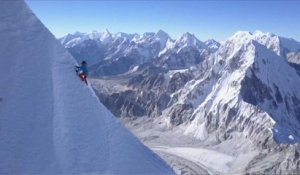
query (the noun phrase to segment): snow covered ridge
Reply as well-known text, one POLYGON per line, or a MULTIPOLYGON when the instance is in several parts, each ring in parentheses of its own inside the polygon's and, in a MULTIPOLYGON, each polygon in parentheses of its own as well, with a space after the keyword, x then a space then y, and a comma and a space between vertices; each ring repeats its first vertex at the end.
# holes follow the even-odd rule
POLYGON ((229 38, 236 41, 236 43, 242 43, 246 40, 250 40, 252 39, 265 46, 275 52, 277 55, 285 57, 287 56, 285 55, 291 52, 300 52, 300 42, 296 41, 297 40, 282 37, 271 33, 264 33, 260 31, 257 31, 253 33, 246 31, 239 31, 233 35, 233 36, 229 38))
MULTIPOLYGON (((104 32, 99 32, 95 31, 91 33, 86 33, 76 32, 73 34, 69 34, 59 39, 66 48, 70 48, 80 44, 87 40, 95 40, 101 43, 108 44, 119 38, 139 43, 143 43, 150 42, 155 40, 160 42, 161 51, 171 49, 175 47, 181 47, 177 45, 191 46, 192 45, 202 45, 202 47, 206 47, 209 49, 218 49, 221 44, 215 40, 211 39, 204 42, 202 42, 192 34, 188 32, 185 33, 175 41, 165 32, 160 29, 157 33, 149 32, 142 35, 136 34, 117 33, 113 34, 106 29, 104 32)), ((238 31, 231 37, 229 39, 237 41, 237 44, 247 40, 253 39, 270 49, 271 49, 277 54, 283 56, 291 52, 300 52, 300 42, 290 38, 285 38, 268 32, 266 33, 259 31, 255 31, 254 33, 247 31, 238 31)))
MULTIPOLYGON (((78 61, 87 60, 92 65, 91 69, 92 75, 98 76, 101 75, 112 75, 125 73, 134 67, 146 63, 152 63, 158 66, 162 66, 171 69, 186 69, 196 64, 200 64, 203 60, 208 58, 220 48, 221 44, 212 39, 204 42, 201 41, 192 34, 187 32, 177 39, 175 40, 169 37, 167 33, 161 30, 155 33, 153 32, 144 33, 143 35, 135 34, 115 33, 114 35, 107 30, 103 32, 82 33, 78 32, 73 34, 69 34, 64 37, 60 38, 61 42, 75 58, 78 61), (120 70, 118 71, 111 71, 111 69, 120 70)), ((270 49, 279 55, 287 59, 292 64, 300 64, 300 43, 292 39, 285 38, 269 33, 264 33, 260 31, 257 31, 253 33, 246 31, 239 31, 229 38, 237 46, 244 41, 250 40, 254 40, 270 49)))
POLYGON ((78 61, 85 60, 92 64, 91 71, 93 75, 105 75, 120 74, 128 72, 133 67, 146 63, 152 63, 159 66, 163 66, 172 69, 182 68, 183 69, 200 62, 210 54, 216 51, 220 44, 214 40, 210 40, 205 43, 199 40, 191 33, 184 33, 181 37, 174 41, 166 32, 160 30, 156 33, 152 32, 148 32, 141 35, 137 34, 133 34, 117 33, 113 34, 106 30, 105 32, 101 32, 83 33, 77 32, 73 34, 69 34, 64 37, 60 38, 61 42, 78 61), (120 71, 114 72, 108 71, 111 69, 121 70, 120 71), (103 38, 107 38, 104 43, 103 38))
POLYGON ((23 0, 16 0, 12 1, 0 1, 0 36, 2 44, 0 46, 0 73, 7 75, 0 79, 0 131, 0 174, 173 174, 172 170, 157 156, 135 138, 132 134, 116 121, 114 117, 98 100, 90 87, 86 86, 79 80, 74 71, 75 60, 43 25, 30 10, 23 0))

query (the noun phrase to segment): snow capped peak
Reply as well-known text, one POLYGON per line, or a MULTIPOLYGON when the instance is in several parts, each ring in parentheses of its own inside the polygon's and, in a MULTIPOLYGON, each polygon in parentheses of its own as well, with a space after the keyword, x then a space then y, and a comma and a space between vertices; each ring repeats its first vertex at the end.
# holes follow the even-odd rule
POLYGON ((77 36, 81 36, 85 34, 85 33, 77 31, 76 31, 72 34, 68 34, 70 35, 77 36))
POLYGON ((169 38, 169 35, 164 31, 160 29, 160 30, 157 31, 156 36, 160 38, 169 38))
POLYGON ((221 44, 215 40, 213 39, 211 39, 204 42, 204 43, 211 51, 215 51, 219 48, 221 44))
POLYGON ((241 41, 239 42, 250 41, 248 40, 252 39, 252 33, 248 31, 239 31, 237 32, 233 35, 233 36, 229 38, 229 40, 234 41, 241 41))
POLYGON ((128 37, 129 34, 123 33, 124 32, 119 32, 115 34, 114 37, 128 37))
POLYGON ((68 43, 70 41, 74 39, 83 37, 84 35, 84 33, 76 31, 77 32, 75 32, 72 34, 68 34, 65 36, 61 38, 60 39, 62 44, 64 45, 68 43))
POLYGON ((139 44, 145 45, 144 47, 148 45, 148 46, 154 44, 158 42, 160 43, 160 49, 161 49, 165 48, 166 44, 166 43, 170 37, 169 36, 168 34, 161 30, 160 29, 157 33, 151 32, 144 32, 142 36, 136 35, 138 36, 133 37, 132 41, 139 44))
POLYGON ((135 35, 132 40, 133 41, 137 43, 145 43, 150 42, 154 39, 156 34, 153 32, 146 32, 141 35, 135 35))
POLYGON ((281 51, 280 40, 279 36, 277 36, 271 33, 265 33, 260 31, 256 31, 253 36, 253 39, 259 43, 265 46, 270 49, 278 55, 281 55, 281 51))
POLYGON ((259 30, 256 30, 254 33, 255 36, 266 36, 270 37, 275 36, 275 34, 268 32, 263 32, 259 30))
POLYGON ((155 35, 155 33, 153 32, 147 32, 143 33, 142 37, 145 38, 154 37, 155 35))
POLYGON ((178 39, 182 41, 195 40, 199 40, 194 36, 196 35, 189 33, 191 32, 187 32, 183 33, 181 37, 178 39))
POLYGON ((117 32, 119 33, 113 34, 113 38, 117 39, 118 38, 124 38, 130 40, 135 36, 138 34, 129 34, 121 32, 117 32))
POLYGON ((155 35, 158 41, 159 39, 160 43, 161 48, 160 46, 161 50, 162 49, 166 47, 166 42, 167 44, 168 39, 170 39, 170 37, 167 33, 162 30, 159 30, 155 35))
POLYGON ((276 35, 272 33, 268 32, 263 32, 258 30, 254 32, 253 37, 255 40, 260 41, 260 43, 266 43, 268 39, 269 40, 273 38, 274 40, 276 37, 276 39, 280 38, 276 35))
POLYGON ((231 37, 227 40, 229 41, 237 43, 243 43, 251 41, 249 40, 254 40, 263 45, 274 52, 278 55, 285 57, 287 53, 292 52, 299 52, 300 50, 300 43, 297 41, 293 39, 284 38, 269 32, 263 32, 258 30, 253 33, 252 33, 248 31, 239 31, 237 32, 231 37))
POLYGON ((142 36, 139 34, 137 34, 133 36, 132 41, 134 42, 138 42, 138 41, 142 36))
POLYGON ((91 33, 86 34, 88 38, 88 39, 95 40, 99 40, 101 37, 101 33, 100 33, 96 31, 92 31, 91 33))
POLYGON ((193 46, 198 46, 202 44, 202 42, 201 41, 197 39, 195 35, 188 32, 187 32, 183 34, 180 38, 176 40, 176 44, 183 45, 188 47, 193 46))
POLYGON ((219 42, 213 39, 210 39, 204 42, 206 44, 218 44, 219 42))
POLYGON ((229 55, 233 55, 238 52, 241 48, 251 42, 253 39, 252 33, 248 31, 239 31, 237 32, 227 40, 226 40, 224 45, 222 45, 220 52, 224 52, 229 55))
POLYGON ((278 55, 280 55, 280 44, 279 37, 275 35, 270 33, 266 33, 259 31, 252 33, 248 31, 238 31, 231 37, 226 41, 227 45, 230 43, 234 48, 237 48, 242 46, 243 44, 248 43, 252 40, 253 40, 265 46, 270 49, 278 55))
POLYGON ((109 29, 105 29, 105 31, 101 33, 100 40, 101 40, 103 44, 107 44, 107 43, 111 42, 112 38, 112 34, 107 30, 109 29))

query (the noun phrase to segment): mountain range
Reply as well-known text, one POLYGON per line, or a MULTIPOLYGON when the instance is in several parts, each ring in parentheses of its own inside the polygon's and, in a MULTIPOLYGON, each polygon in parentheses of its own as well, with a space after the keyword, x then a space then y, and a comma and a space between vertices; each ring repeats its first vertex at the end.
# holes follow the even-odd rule
POLYGON ((219 173, 269 173, 276 174, 299 173, 300 154, 299 150, 300 130, 300 43, 296 40, 258 31, 254 32, 239 31, 225 41, 220 43, 214 40, 202 42, 192 34, 186 33, 174 41, 167 33, 160 30, 156 33, 146 33, 142 35, 118 33, 113 35, 107 31, 100 33, 95 32, 88 34, 80 33, 70 34, 60 39, 62 43, 78 61, 86 59, 90 61, 91 81, 99 98, 110 111, 127 122, 128 126, 148 145, 162 144, 164 138, 163 133, 152 135, 162 129, 166 132, 176 130, 176 139, 169 142, 180 142, 186 136, 188 141, 195 140, 199 143, 203 144, 234 157, 233 161, 223 170, 215 170, 219 173), (241 145, 230 150, 227 145, 241 145), (244 162, 245 167, 241 168, 239 162, 244 162), (141 126, 148 128, 141 132, 141 126))

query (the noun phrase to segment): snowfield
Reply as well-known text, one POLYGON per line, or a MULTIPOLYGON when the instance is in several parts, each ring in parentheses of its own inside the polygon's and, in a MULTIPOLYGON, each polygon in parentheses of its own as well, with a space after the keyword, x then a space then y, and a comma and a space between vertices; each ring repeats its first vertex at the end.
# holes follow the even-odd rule
POLYGON ((174 173, 165 162, 146 147, 116 120, 114 116, 99 102, 92 89, 79 80, 74 70, 76 63, 73 58, 35 16, 27 6, 23 0, 16 0, 12 1, 1 1, 0 6, 0 72, 2 76, 0 80, 0 134, 0 174, 129 174, 170 174, 174 173))
POLYGON ((206 149, 201 148, 181 147, 176 147, 172 148, 168 147, 152 147, 153 150, 162 152, 177 156, 195 163, 199 166, 204 168, 209 174, 214 174, 227 173, 229 169, 229 165, 233 162, 234 158, 235 157, 231 156, 214 151, 206 149))

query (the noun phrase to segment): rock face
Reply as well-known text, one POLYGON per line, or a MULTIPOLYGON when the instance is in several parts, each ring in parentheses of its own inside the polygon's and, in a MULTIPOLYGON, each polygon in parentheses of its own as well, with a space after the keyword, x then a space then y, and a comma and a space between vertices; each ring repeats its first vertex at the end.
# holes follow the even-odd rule
POLYGON ((150 64, 146 64, 141 66, 137 71, 131 74, 127 74, 123 75, 117 77, 117 80, 122 79, 126 79, 126 85, 127 87, 125 91, 119 91, 112 93, 101 92, 101 90, 95 84, 95 89, 102 102, 107 106, 111 106, 110 110, 117 116, 124 117, 139 117, 147 115, 148 116, 153 116, 153 117, 161 115, 163 110, 167 108, 170 102, 172 93, 181 88, 191 79, 192 79, 193 75, 187 71, 185 72, 171 72, 164 68, 157 67, 150 64))
MULTIPOLYGON (((238 32, 212 53, 208 50, 209 43, 203 44, 188 34, 174 43, 184 43, 181 48, 167 42, 165 49, 160 52, 159 58, 164 58, 157 62, 141 65, 134 71, 125 75, 117 77, 118 81, 126 79, 124 86, 130 89, 130 95, 120 95, 126 92, 121 91, 115 92, 126 99, 131 99, 131 105, 123 105, 119 108, 111 110, 119 111, 121 117, 139 117, 143 115, 156 118, 162 118, 170 128, 178 128, 183 129, 184 134, 199 140, 199 142, 209 142, 213 140, 219 143, 241 137, 252 142, 258 149, 267 151, 254 158, 249 164, 245 171, 251 173, 263 172, 268 173, 278 173, 287 172, 292 173, 299 172, 299 147, 300 135, 299 131, 300 125, 300 89, 299 66, 296 61, 300 46, 298 42, 268 33, 257 32, 253 33, 247 32, 238 32), (285 156, 284 161, 275 161, 267 167, 258 165, 268 159, 273 154, 285 156), (140 112, 133 115, 133 104, 137 105, 140 112), (197 53, 193 51, 194 45, 198 47, 197 53), (121 113, 125 109, 131 114, 121 113), (189 58, 202 58, 197 61, 189 58), (184 64, 181 64, 181 59, 185 60, 184 64), (177 57, 173 60, 174 53, 177 57), (198 48, 204 48, 201 52, 198 48), (130 98, 124 96, 135 96, 130 98), (190 46, 185 50, 185 46, 190 46)), ((100 98, 113 99, 115 95, 105 93, 100 93, 100 98)), ((105 104, 109 107, 114 105, 113 101, 105 104)))

